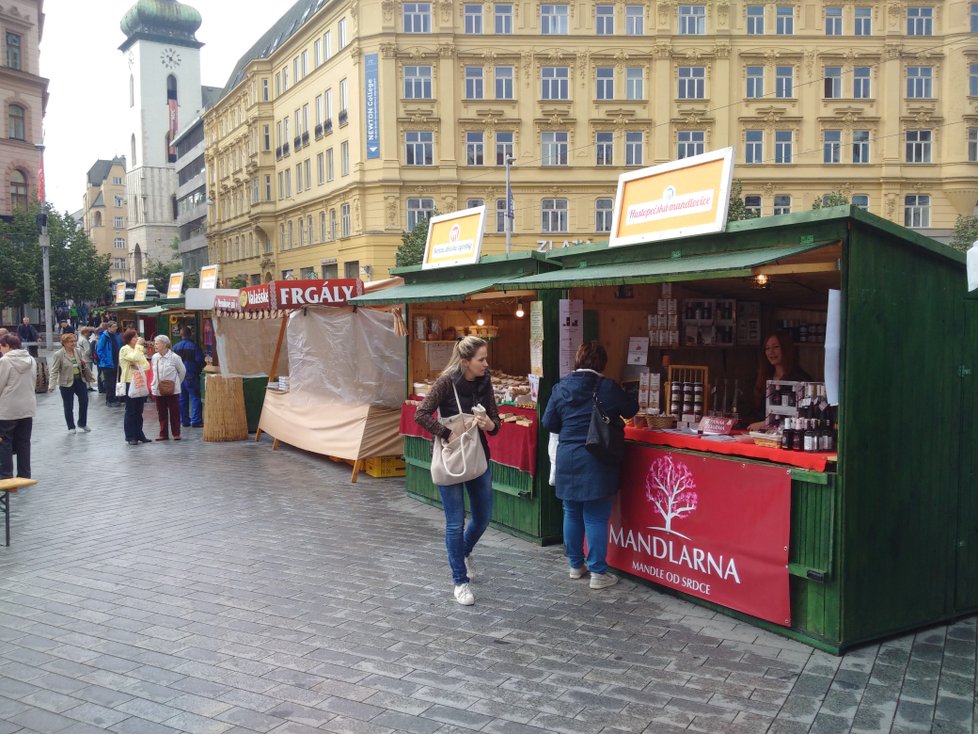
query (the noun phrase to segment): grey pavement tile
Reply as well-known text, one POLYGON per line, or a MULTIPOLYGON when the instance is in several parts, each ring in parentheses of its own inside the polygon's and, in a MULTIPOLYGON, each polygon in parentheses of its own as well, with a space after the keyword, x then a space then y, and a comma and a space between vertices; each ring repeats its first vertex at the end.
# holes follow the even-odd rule
POLYGON ((163 722, 163 726, 168 726, 190 734, 222 734, 232 728, 232 724, 212 719, 187 712, 182 712, 177 715, 163 722))
POLYGON ((215 716, 219 720, 243 728, 259 732, 267 732, 285 723, 283 719, 260 712, 240 707, 232 707, 215 716))
POLYGON ((157 723, 162 722, 179 714, 180 710, 161 703, 140 698, 134 698, 116 706, 115 708, 131 716, 157 723))
POLYGON ((110 708, 93 703, 87 702, 63 712, 64 716, 95 726, 105 728, 129 718, 129 714, 110 708))
POLYGON ((265 712, 270 715, 314 727, 320 726, 337 716, 324 710, 290 702, 284 702, 265 712))

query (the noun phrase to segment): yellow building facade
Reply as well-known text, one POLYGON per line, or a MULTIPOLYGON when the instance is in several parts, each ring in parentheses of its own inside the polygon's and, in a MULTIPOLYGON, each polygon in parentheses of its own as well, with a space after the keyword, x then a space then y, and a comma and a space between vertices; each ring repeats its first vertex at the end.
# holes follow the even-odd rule
POLYGON ((727 146, 736 147, 736 172, 749 210, 763 216, 805 210, 834 189, 878 215, 938 237, 948 235, 958 215, 973 213, 978 192, 978 3, 957 1, 756 3, 700 2, 394 2, 390 0, 313 0, 295 5, 242 59, 220 100, 205 115, 209 210, 208 245, 224 276, 251 282, 284 277, 385 277, 403 233, 426 214, 485 204, 488 213, 483 252, 505 251, 506 159, 512 157, 513 251, 606 239, 619 173, 727 146))
POLYGON ((109 275, 111 281, 130 279, 127 237, 126 160, 123 156, 110 160, 98 160, 89 170, 86 180, 86 190, 83 198, 82 227, 100 255, 108 254, 111 258, 109 275))

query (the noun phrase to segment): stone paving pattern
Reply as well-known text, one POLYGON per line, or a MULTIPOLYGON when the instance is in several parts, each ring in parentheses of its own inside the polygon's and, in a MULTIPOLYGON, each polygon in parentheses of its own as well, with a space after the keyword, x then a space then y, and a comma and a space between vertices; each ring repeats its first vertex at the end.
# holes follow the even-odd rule
MULTIPOLYGON (((111 411, 92 393, 92 434, 67 435, 57 395, 41 396, 34 432, 34 472, 40 484, 13 497, 13 546, 0 549, 0 734, 115 732, 121 734, 216 733, 452 734, 475 731, 497 734, 652 732, 973 732, 976 728, 976 621, 972 617, 834 657, 662 593, 631 579, 602 592, 568 579, 560 547, 537 547, 491 529, 477 550, 476 606, 460 607, 452 599, 440 510, 406 498, 402 479, 362 479, 351 485, 348 466, 286 447, 273 452, 270 440, 204 444, 199 429, 185 429, 184 441, 128 447, 123 440, 122 411, 111 411)), ((155 411, 147 405, 146 434, 156 436, 155 411)))

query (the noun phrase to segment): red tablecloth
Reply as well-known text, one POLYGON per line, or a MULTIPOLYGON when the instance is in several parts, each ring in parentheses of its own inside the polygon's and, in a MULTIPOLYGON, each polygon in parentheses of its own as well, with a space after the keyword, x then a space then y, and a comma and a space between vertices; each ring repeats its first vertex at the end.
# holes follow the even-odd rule
POLYGON ((749 457, 821 472, 825 472, 827 464, 835 462, 837 452, 803 452, 761 447, 752 443, 711 441, 698 437, 645 429, 626 427, 625 431, 626 439, 645 443, 726 455, 749 457))
MULTIPOLYGON (((513 413, 533 420, 533 425, 529 427, 517 425, 513 423, 502 423, 498 434, 487 436, 492 461, 535 475, 538 428, 535 410, 505 405, 499 407, 500 413, 513 413)), ((414 417, 417 406, 406 403, 402 406, 400 421, 400 434, 419 437, 431 440, 431 435, 414 421, 414 417)))

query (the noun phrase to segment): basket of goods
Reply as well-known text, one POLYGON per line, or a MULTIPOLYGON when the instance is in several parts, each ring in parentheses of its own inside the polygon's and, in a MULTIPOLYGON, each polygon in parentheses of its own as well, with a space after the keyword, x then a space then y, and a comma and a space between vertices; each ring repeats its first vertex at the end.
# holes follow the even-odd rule
POLYGON ((780 448, 781 442, 781 435, 778 433, 771 433, 756 431, 751 431, 749 434, 755 445, 767 448, 780 448))
POLYGON ((659 415, 645 414, 645 422, 648 428, 652 430, 673 428, 675 425, 677 420, 675 416, 669 415, 659 415))

